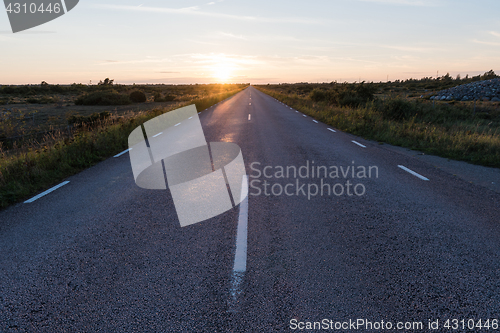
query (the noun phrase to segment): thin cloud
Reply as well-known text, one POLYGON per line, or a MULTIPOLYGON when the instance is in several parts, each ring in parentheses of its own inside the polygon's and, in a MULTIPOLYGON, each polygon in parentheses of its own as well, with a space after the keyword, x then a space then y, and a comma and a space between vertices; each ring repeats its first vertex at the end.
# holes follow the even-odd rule
POLYGON ((500 42, 492 42, 476 40, 471 41, 478 44, 480 44, 492 46, 500 46, 500 42))
POLYGON ((199 7, 174 8, 162 7, 156 7, 140 6, 142 7, 123 5, 101 4, 96 4, 92 7, 103 9, 118 10, 142 12, 152 12, 157 13, 178 14, 210 17, 217 18, 221 18, 244 21, 257 22, 287 23, 316 24, 323 24, 324 22, 316 19, 289 17, 265 17, 245 16, 212 12, 207 12, 199 10, 199 7))
POLYGON ((424 47, 414 47, 408 46, 390 45, 378 45, 383 48, 392 49, 400 51, 411 52, 432 52, 436 51, 436 48, 424 47))
POLYGON ((134 60, 121 61, 115 60, 105 60, 101 63, 98 65, 107 65, 116 64, 120 65, 125 64, 131 64, 152 63, 157 63, 172 62, 170 61, 172 60, 163 58, 164 59, 147 57, 146 59, 134 60))
POLYGON ((490 34, 496 37, 500 37, 500 33, 499 32, 491 31, 490 30, 490 34))
POLYGON ((242 35, 235 35, 231 33, 220 32, 220 36, 221 35, 225 37, 228 37, 236 39, 246 40, 248 38, 246 38, 242 35))
POLYGON ((435 7, 437 6, 435 2, 426 1, 418 0, 358 0, 360 1, 377 3, 382 4, 395 5, 416 6, 431 7, 435 7))

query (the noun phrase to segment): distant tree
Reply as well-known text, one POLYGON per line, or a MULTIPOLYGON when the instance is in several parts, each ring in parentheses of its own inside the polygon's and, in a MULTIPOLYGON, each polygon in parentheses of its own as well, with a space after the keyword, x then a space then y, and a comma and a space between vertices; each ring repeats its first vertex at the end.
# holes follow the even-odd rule
POLYGON ((114 81, 115 80, 111 80, 108 78, 106 78, 103 83, 102 79, 98 84, 98 85, 109 86, 113 85, 114 81))
POLYGON ((445 73, 447 74, 441 77, 441 79, 442 81, 447 82, 452 81, 453 79, 450 75, 449 73, 445 73))
POLYGON ((491 70, 489 71, 484 73, 481 77, 482 80, 488 80, 493 79, 498 77, 493 70, 491 70))

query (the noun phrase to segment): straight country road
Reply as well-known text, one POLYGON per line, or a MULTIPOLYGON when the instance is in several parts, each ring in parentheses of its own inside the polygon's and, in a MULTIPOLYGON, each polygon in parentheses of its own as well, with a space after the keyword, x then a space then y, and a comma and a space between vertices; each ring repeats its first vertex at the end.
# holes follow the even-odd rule
MULTIPOLYGON (((334 330, 335 326, 362 319, 377 325, 390 323, 394 332, 399 323, 413 332, 426 332, 430 321, 439 320, 437 332, 454 331, 444 327, 446 320, 464 320, 464 326, 470 319, 491 325, 500 318, 500 194, 462 180, 421 160, 342 132, 302 114, 254 88, 249 88, 199 114, 208 142, 234 142, 241 147, 250 184, 248 200, 246 271, 236 287, 233 273, 238 225, 242 215, 239 206, 210 220, 181 228, 169 190, 143 190, 135 185, 128 153, 109 159, 68 179, 69 183, 30 203, 22 203, 0 212, 0 332, 296 332, 318 321, 334 330)), ((371 331, 366 321, 357 331, 371 331)), ((342 332, 354 331, 353 326, 344 326, 342 332)))

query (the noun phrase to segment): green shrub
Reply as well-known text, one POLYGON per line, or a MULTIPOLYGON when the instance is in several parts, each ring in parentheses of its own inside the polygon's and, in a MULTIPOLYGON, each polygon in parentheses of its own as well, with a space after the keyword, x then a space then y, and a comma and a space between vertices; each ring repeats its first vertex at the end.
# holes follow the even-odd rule
POLYGON ((413 116, 415 116, 417 112, 415 104, 409 101, 398 98, 385 101, 379 101, 375 106, 376 110, 381 113, 384 119, 401 121, 409 119, 413 116))
POLYGON ((132 102, 135 103, 141 103, 146 102, 147 99, 145 93, 137 90, 130 93, 129 97, 132 102))
POLYGON ((310 99, 315 102, 322 102, 324 101, 330 104, 341 106, 353 107, 357 107, 365 104, 369 101, 374 99, 374 94, 376 89, 373 84, 366 84, 363 82, 359 84, 346 84, 348 83, 330 85, 333 86, 326 91, 318 88, 313 89, 309 95, 310 99))
POLYGON ((309 96, 310 99, 315 102, 319 102, 324 101, 328 99, 328 95, 327 92, 321 89, 317 89, 317 88, 312 90, 309 96))
POLYGON ((84 95, 79 97, 75 102, 76 105, 126 105, 131 103, 129 96, 123 95, 119 93, 114 90, 110 90, 106 91, 99 91, 84 95))

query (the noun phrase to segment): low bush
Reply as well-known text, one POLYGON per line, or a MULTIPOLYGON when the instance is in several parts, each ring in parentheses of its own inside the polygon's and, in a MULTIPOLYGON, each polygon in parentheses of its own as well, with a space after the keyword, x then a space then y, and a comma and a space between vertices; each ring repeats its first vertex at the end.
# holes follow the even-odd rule
POLYGON ((394 120, 398 121, 407 120, 414 116, 418 113, 418 109, 415 104, 409 101, 398 98, 385 101, 380 101, 377 103, 375 103, 375 110, 381 113, 384 119, 390 120, 394 120))
POLYGON ((174 101, 176 98, 176 96, 168 94, 163 97, 162 98, 161 93, 157 92, 154 95, 154 102, 167 102, 174 101))
POLYGON ((364 82, 357 84, 348 84, 346 83, 333 85, 327 90, 317 88, 313 89, 309 95, 310 99, 315 102, 325 102, 329 104, 345 107, 357 107, 365 104, 374 99, 374 94, 376 89, 373 84, 366 84, 364 82))
POLYGON ((147 98, 144 92, 136 90, 136 91, 131 92, 129 96, 130 100, 134 103, 142 103, 146 102, 147 98))
POLYGON ((131 104, 129 96, 123 95, 119 93, 114 90, 108 90, 106 91, 98 91, 91 93, 83 95, 76 99, 75 104, 78 105, 124 105, 131 104))

